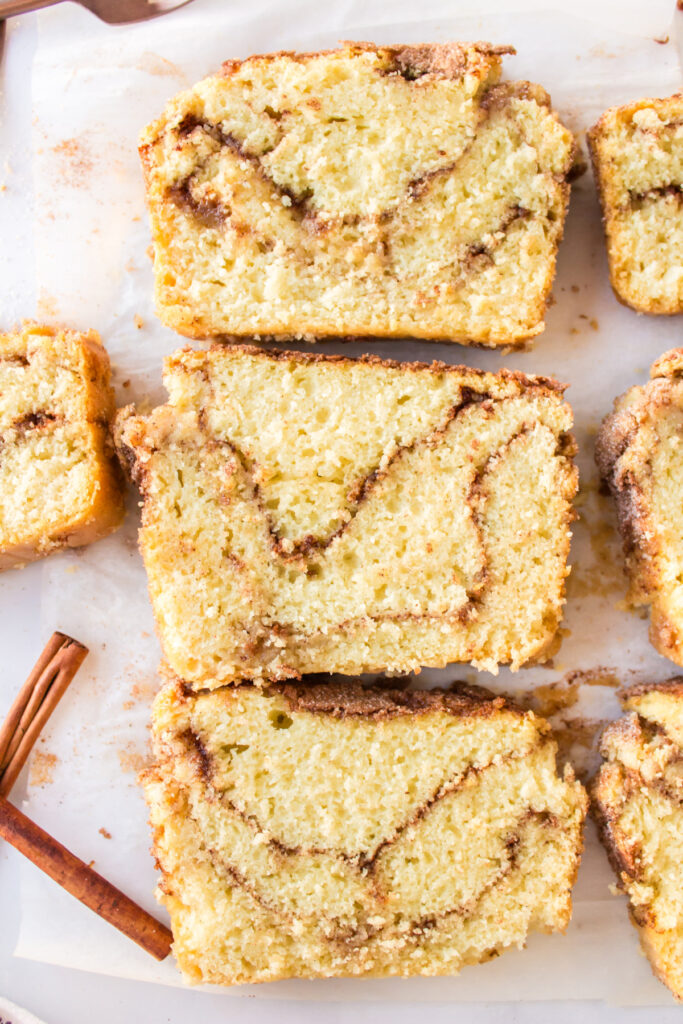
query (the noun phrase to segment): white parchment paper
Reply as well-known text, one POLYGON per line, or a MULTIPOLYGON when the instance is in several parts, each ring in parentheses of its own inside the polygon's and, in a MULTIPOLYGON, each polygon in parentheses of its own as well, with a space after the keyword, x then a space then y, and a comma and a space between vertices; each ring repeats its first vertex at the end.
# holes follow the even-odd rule
MULTIPOLYGON (((43 13, 33 81, 38 314, 43 320, 99 329, 111 353, 119 402, 163 400, 160 359, 182 341, 155 320, 148 236, 136 142, 139 129, 160 112, 166 99, 230 58, 282 48, 310 49, 346 38, 391 42, 481 38, 517 46, 518 56, 506 60, 506 76, 541 81, 569 126, 582 133, 607 106, 647 95, 666 95, 682 87, 670 2, 578 2, 510 5, 501 0, 469 5, 426 0, 341 0, 334 4, 253 0, 249 4, 199 0, 194 5, 158 21, 126 29, 109 29, 76 8, 43 13)), ((491 676, 462 667, 422 673, 421 683, 464 679, 523 696, 542 685, 540 709, 549 712, 580 767, 590 766, 596 721, 618 714, 615 683, 668 677, 675 668, 648 645, 646 620, 618 608, 625 587, 609 502, 598 493, 591 452, 596 427, 618 393, 647 378, 648 365, 667 348, 681 343, 681 318, 646 319, 618 305, 609 288, 598 207, 590 173, 575 184, 546 330, 531 352, 512 355, 422 343, 324 344, 325 351, 372 352, 404 359, 440 359, 494 369, 502 366, 557 376, 571 385, 568 397, 574 409, 582 484, 573 547, 564 644, 553 666, 491 676)), ((131 493, 129 516, 118 534, 83 551, 52 556, 43 566, 41 622, 45 636, 58 627, 85 642, 92 651, 33 755, 25 808, 28 814, 160 918, 152 893, 155 882, 144 804, 135 779, 148 754, 148 722, 159 657, 142 564, 136 549, 137 497, 131 493)), ((668 1004, 671 1000, 640 955, 623 899, 610 896, 611 872, 590 828, 575 894, 574 918, 566 936, 533 936, 527 948, 447 980, 291 982, 227 991, 226 998, 414 1001, 524 1000, 600 998, 625 1004, 668 1004)), ((26 864, 22 877, 22 924, 16 951, 20 956, 132 978, 178 983, 174 965, 155 962, 26 864)))

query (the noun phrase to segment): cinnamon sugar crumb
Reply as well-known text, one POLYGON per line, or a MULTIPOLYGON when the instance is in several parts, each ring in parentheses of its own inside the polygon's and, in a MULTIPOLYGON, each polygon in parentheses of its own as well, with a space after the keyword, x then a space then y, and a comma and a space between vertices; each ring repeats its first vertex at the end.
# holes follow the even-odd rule
POLYGON ((100 827, 98 831, 105 839, 111 839, 112 837, 111 833, 106 829, 104 827, 100 827))
POLYGON ((144 321, 142 317, 137 313, 134 317, 134 324, 137 329, 141 329, 144 325, 144 321))

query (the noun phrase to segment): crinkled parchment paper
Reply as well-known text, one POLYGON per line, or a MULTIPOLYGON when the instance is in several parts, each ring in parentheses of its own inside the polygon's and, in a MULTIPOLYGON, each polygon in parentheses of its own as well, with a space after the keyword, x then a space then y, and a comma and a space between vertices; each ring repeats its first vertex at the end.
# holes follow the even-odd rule
MULTIPOLYGON (((162 400, 160 359, 181 341, 154 318, 148 230, 135 142, 141 126, 160 113, 166 99, 227 59, 275 49, 329 47, 345 37, 391 42, 479 38, 516 45, 519 55, 506 60, 506 76, 536 80, 546 86, 565 121, 578 132, 591 125, 607 106, 646 95, 667 95, 682 85, 674 43, 662 40, 671 29, 672 3, 577 3, 553 11, 495 3, 468 5, 480 13, 469 17, 436 0, 312 4, 253 0, 248 4, 199 1, 181 12, 136 28, 109 29, 70 5, 42 15, 41 36, 33 73, 37 278, 42 318, 100 330, 112 356, 119 402, 162 400)), ((589 768, 598 722, 617 713, 616 684, 672 675, 675 669, 648 645, 646 620, 619 609, 625 585, 609 502, 598 491, 592 457, 594 431, 616 395, 646 376, 650 362, 681 339, 681 318, 646 319, 618 305, 609 289, 598 208, 590 173, 575 183, 547 326, 532 352, 512 355, 417 343, 325 344, 325 351, 374 352, 405 359, 433 359, 554 374, 570 384, 582 480, 572 554, 564 643, 553 666, 491 676, 462 667, 422 673, 420 683, 466 679, 519 695, 553 717, 564 751, 589 768)), ((58 627, 89 645, 92 652, 46 731, 32 762, 25 811, 147 908, 162 916, 152 897, 155 880, 144 805, 135 778, 148 755, 148 720, 159 658, 141 561, 136 549, 137 497, 131 493, 129 518, 118 534, 88 549, 51 557, 42 568, 42 623, 45 636, 58 627)), ((602 998, 623 1003, 669 1003, 668 993, 651 976, 627 917, 624 899, 610 896, 611 873, 589 825, 586 851, 575 892, 574 918, 566 936, 533 936, 525 952, 511 952, 487 966, 466 969, 459 978, 377 981, 288 982, 255 988, 256 999, 365 999, 383 1002, 602 998)), ((18 955, 123 976, 178 983, 174 964, 157 964, 26 864, 22 878, 22 923, 18 955)))

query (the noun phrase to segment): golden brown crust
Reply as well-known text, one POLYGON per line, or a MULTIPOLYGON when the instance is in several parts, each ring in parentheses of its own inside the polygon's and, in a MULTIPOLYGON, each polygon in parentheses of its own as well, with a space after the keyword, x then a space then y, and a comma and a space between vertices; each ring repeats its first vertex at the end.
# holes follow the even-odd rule
MULTIPOLYGON (((390 66, 388 73, 401 74, 409 80, 416 80, 425 73, 450 78, 461 78, 468 66, 468 50, 487 58, 516 54, 515 48, 507 45, 496 46, 483 40, 467 44, 453 42, 379 46, 370 42, 344 40, 341 46, 353 53, 371 52, 385 58, 390 66)), ((312 51, 296 51, 284 50, 252 55, 243 60, 226 60, 221 67, 221 73, 227 77, 233 74, 242 67, 253 63, 272 62, 282 58, 303 62, 315 58, 337 54, 339 50, 335 48, 312 51)))
POLYGON ((622 690, 620 694, 624 706, 628 707, 629 703, 632 699, 641 697, 654 692, 668 694, 675 697, 679 697, 683 698, 683 677, 679 676, 675 676, 663 681, 637 684, 622 690))

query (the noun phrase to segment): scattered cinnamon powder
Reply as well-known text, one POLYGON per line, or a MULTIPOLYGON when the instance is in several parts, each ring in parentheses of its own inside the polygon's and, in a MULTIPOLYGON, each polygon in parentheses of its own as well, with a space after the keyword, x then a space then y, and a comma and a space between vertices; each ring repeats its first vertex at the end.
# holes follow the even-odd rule
POLYGON ((74 137, 66 139, 54 146, 52 150, 59 159, 60 171, 65 183, 78 187, 86 183, 93 169, 93 160, 87 143, 82 139, 74 137))
POLYGON ((37 313, 38 317, 47 319, 54 318, 58 312, 58 303, 56 298, 41 288, 37 300, 37 313))
POLYGON ((108 830, 103 827, 102 827, 97 831, 106 839, 110 839, 112 838, 111 834, 108 830))
POLYGON ((145 757, 133 743, 129 743, 127 746, 118 751, 118 756, 121 768, 125 772, 130 772, 136 775, 145 769, 149 763, 149 759, 145 757))
POLYGON ((56 755, 35 749, 30 763, 29 785, 42 787, 53 783, 53 772, 59 760, 56 755))
POLYGON ((142 676, 138 681, 133 683, 129 692, 131 697, 134 702, 141 702, 150 703, 155 696, 159 687, 158 680, 154 677, 142 676))
POLYGON ((142 55, 140 61, 136 64, 136 69, 160 77, 175 77, 185 81, 187 77, 180 68, 169 60, 151 51, 145 51, 142 55))

